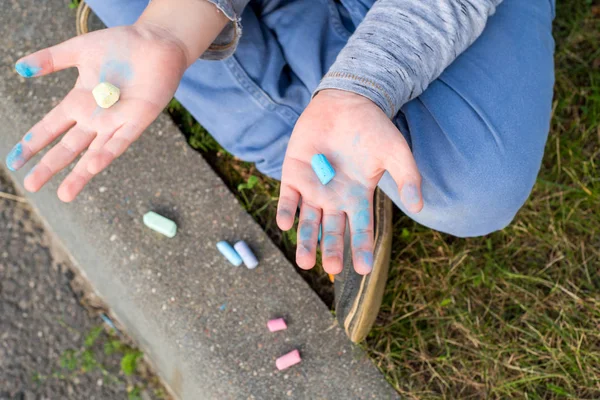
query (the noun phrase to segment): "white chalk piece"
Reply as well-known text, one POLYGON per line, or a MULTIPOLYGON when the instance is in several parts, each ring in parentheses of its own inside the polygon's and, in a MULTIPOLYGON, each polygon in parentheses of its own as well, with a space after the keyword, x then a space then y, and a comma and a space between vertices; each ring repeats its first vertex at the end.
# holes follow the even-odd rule
POLYGON ((243 261, 239 254, 236 251, 228 242, 224 241, 217 242, 217 248, 222 255, 226 257, 229 262, 236 267, 241 265, 243 261))
POLYGON ((244 263, 248 269, 255 269, 258 265, 258 261, 256 257, 250 248, 245 241, 238 241, 234 246, 234 248, 242 259, 244 263))
POLYGON ((102 82, 95 87, 92 91, 93 96, 98 106, 102 108, 108 108, 115 104, 119 100, 120 94, 120 89, 110 83, 106 82, 102 82))
POLYGON ((175 222, 152 211, 150 211, 143 216, 143 221, 145 225, 151 229, 164 235, 170 238, 172 238, 176 235, 177 231, 177 226, 175 222))

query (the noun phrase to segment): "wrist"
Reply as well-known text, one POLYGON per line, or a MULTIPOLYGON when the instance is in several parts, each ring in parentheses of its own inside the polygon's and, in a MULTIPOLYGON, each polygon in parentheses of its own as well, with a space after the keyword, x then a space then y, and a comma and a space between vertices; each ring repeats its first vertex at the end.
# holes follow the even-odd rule
POLYGON ((372 100, 360 94, 350 91, 340 89, 328 88, 319 91, 314 97, 316 98, 343 101, 350 101, 354 103, 363 103, 367 105, 371 104, 376 105, 372 100))
POLYGON ((203 54, 230 20, 211 3, 205 0, 153 0, 148 6, 134 25, 147 32, 154 34, 179 47, 184 54, 187 68, 203 54))

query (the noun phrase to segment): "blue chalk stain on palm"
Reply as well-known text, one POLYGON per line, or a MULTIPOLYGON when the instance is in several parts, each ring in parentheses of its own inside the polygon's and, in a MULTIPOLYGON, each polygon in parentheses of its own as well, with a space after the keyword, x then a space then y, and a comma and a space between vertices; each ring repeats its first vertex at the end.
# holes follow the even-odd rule
POLYGON ((30 78, 36 75, 41 71, 41 67, 35 67, 24 62, 20 62, 15 65, 15 67, 16 71, 22 76, 26 78, 30 78))
POLYGON ((11 150, 6 159, 6 166, 12 171, 16 171, 15 164, 20 163, 23 161, 23 147, 21 143, 19 143, 11 150))
POLYGON ((31 140, 33 136, 34 135, 30 132, 26 134, 24 138, 24 141, 27 142, 31 141, 31 140))
POLYGON ((125 61, 115 60, 109 60, 102 65, 100 70, 99 79, 99 83, 104 82, 109 82, 114 85, 120 88, 124 84, 131 80, 133 76, 133 72, 131 67, 129 63, 125 61))

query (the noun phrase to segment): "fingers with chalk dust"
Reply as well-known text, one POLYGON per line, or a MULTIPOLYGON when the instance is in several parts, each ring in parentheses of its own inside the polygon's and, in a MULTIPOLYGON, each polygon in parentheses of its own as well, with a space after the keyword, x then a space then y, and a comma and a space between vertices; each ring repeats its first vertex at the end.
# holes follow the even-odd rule
POLYGON ((375 189, 384 172, 389 171, 399 188, 407 185, 401 196, 409 212, 419 212, 423 206, 421 191, 421 178, 407 142, 389 118, 377 105, 367 98, 350 92, 329 89, 318 92, 298 120, 290 139, 283 166, 277 218, 278 226, 284 231, 292 228, 296 208, 300 205, 300 215, 296 261, 299 267, 310 270, 316 262, 317 232, 320 224, 323 228, 321 244, 323 267, 328 274, 338 274, 343 269, 344 239, 346 228, 350 230, 353 266, 358 274, 368 274, 373 268, 373 198, 375 189))

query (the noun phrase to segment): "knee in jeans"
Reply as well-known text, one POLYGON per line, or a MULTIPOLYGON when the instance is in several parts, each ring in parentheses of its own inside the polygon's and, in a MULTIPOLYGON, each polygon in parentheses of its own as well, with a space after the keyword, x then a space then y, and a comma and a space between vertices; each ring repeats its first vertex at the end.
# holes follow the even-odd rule
POLYGON ((430 213, 436 216, 435 220, 440 226, 436 228, 435 223, 431 224, 433 228, 461 237, 481 236, 505 228, 511 222, 530 194, 539 168, 538 163, 534 162, 515 162, 515 158, 506 156, 506 153, 492 152, 488 149, 483 166, 479 163, 480 167, 457 168, 450 184, 436 184, 430 181, 424 183, 438 200, 430 213))

